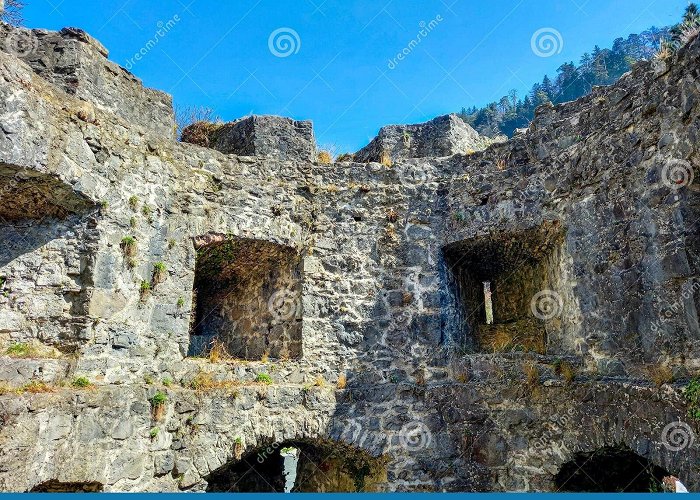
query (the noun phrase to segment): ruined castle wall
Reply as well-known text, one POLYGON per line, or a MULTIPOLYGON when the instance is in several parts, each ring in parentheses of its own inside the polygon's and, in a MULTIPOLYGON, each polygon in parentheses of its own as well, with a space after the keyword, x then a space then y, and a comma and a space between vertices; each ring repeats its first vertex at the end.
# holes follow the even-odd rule
POLYGON ((0 297, 1 339, 0 381, 11 386, 0 398, 3 425, 0 438, 0 489, 25 490, 49 482, 100 484, 105 491, 204 490, 210 473, 270 444, 304 439, 340 441, 387 461, 385 490, 551 490, 558 467, 579 452, 621 443, 696 486, 695 446, 679 457, 662 442, 665 425, 687 419, 679 384, 653 387, 648 370, 669 359, 679 380, 697 373, 697 206, 693 184, 669 184, 668 165, 698 164, 698 39, 672 61, 640 66, 617 84, 576 102, 541 110, 527 133, 476 154, 402 161, 390 167, 375 163, 314 164, 305 159, 280 160, 223 154, 211 149, 176 142, 152 129, 129 126, 95 98, 94 115, 85 112, 84 103, 35 73, 25 62, 0 51, 0 162, 14 172, 24 169, 39 180, 29 186, 6 183, 22 195, 2 225, 19 233, 25 242, 2 254, 0 269, 8 295, 0 297), (280 304, 301 316, 301 355, 298 359, 220 360, 189 356, 199 242, 255 240, 287 249, 298 257, 300 296, 280 304), (482 279, 483 268, 493 271, 495 317, 502 336, 523 329, 503 326, 526 316, 535 287, 549 293, 547 308, 535 301, 533 335, 542 335, 544 348, 538 353, 519 342, 493 353, 473 338, 481 322, 459 316, 464 304, 451 286, 459 266, 482 279), (8 342, 30 340, 60 353, 26 358, 7 355, 8 342), (87 390, 70 385, 78 375, 94 384, 87 390), (151 401, 157 390, 168 395, 161 409, 151 401), (36 206, 46 207, 52 217, 37 221, 36 206), (574 379, 564 380, 561 362, 570 364, 574 379), (521 274, 506 271, 526 261, 521 274))
POLYGON ((1 24, 0 33, 4 41, 0 49, 23 60, 40 76, 69 94, 122 118, 128 126, 139 126, 165 137, 174 138, 176 130, 171 95, 144 87, 139 79, 125 69, 107 59, 108 52, 101 43, 80 29, 74 28, 65 28, 59 32, 20 29, 1 24))

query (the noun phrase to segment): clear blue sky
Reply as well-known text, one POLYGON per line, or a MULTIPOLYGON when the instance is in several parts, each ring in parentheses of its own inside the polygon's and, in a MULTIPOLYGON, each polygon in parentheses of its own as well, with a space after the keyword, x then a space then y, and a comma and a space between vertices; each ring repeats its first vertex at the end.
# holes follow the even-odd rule
MULTIPOLYGON (((249 114, 280 114, 298 119, 313 119, 319 145, 335 144, 340 150, 355 151, 369 141, 383 124, 419 122, 472 105, 479 106, 499 98, 513 88, 523 94, 546 73, 553 74, 564 61, 576 61, 595 45, 610 47, 615 38, 656 26, 669 25, 679 20, 688 0, 237 0, 26 0, 26 26, 53 29, 77 25, 99 39, 110 51, 110 58, 123 66, 157 34, 158 22, 175 24, 130 70, 149 86, 171 92, 176 104, 210 106, 226 121, 249 114), (554 28, 564 42, 550 57, 538 57, 531 45, 533 34, 542 28, 554 28), (276 57, 270 49, 270 34, 281 28, 297 32, 299 42, 292 36, 293 52, 286 57, 276 57), (420 25, 437 19, 427 35, 391 70, 388 62, 419 36, 420 25)), ((277 52, 287 50, 283 32, 277 52)))

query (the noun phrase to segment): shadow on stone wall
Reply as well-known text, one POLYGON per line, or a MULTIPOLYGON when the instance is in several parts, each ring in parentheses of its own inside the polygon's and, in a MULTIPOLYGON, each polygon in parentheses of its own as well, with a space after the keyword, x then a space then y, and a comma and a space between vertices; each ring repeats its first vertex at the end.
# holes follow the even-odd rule
POLYGON ((532 299, 545 292, 551 294, 552 306, 561 308, 561 304, 556 303, 560 295, 559 271, 561 256, 560 248, 564 238, 564 231, 558 221, 550 221, 530 230, 498 233, 450 244, 443 249, 448 279, 447 288, 449 300, 457 316, 446 323, 449 336, 468 349, 483 352, 501 352, 515 350, 532 351, 544 354, 547 350, 547 330, 557 327, 546 323, 547 315, 533 312, 532 299), (487 319, 486 295, 485 286, 488 282, 492 312, 487 319))
POLYGON ((221 235, 209 235, 195 239, 197 254, 194 285, 193 304, 194 315, 188 355, 193 356, 205 354, 211 349, 213 341, 222 344, 229 355, 240 359, 257 360, 267 357, 275 359, 298 359, 301 355, 301 257, 293 248, 266 241, 243 238, 234 238, 221 235))
POLYGON ((297 458, 296 470, 292 472, 293 485, 291 492, 366 492, 377 491, 378 485, 386 480, 386 467, 383 459, 373 457, 365 452, 340 443, 329 441, 311 441, 306 440, 275 443, 260 447, 245 454, 240 459, 224 466, 211 473, 207 478, 207 492, 285 492, 285 480, 285 450, 295 450, 297 458))
POLYGON ((55 177, 0 163, 0 229, 3 235, 0 245, 0 267, 4 266, 21 255, 28 253, 51 241, 80 230, 85 216, 96 212, 97 208, 92 202, 55 177))

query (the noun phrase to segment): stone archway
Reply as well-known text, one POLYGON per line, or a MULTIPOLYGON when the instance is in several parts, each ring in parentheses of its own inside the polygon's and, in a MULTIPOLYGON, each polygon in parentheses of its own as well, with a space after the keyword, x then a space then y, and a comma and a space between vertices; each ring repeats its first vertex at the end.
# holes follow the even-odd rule
POLYGON ((243 455, 241 459, 229 463, 212 472, 207 478, 207 492, 364 492, 378 491, 386 479, 386 464, 384 459, 371 456, 366 452, 338 442, 315 440, 302 440, 275 443, 257 448, 243 455))
POLYGON ((563 464, 555 478, 555 487, 557 491, 574 492, 649 492, 660 491, 663 477, 670 475, 668 471, 654 464, 647 459, 637 454, 629 448, 623 445, 603 447, 592 452, 576 454, 570 461, 563 464))

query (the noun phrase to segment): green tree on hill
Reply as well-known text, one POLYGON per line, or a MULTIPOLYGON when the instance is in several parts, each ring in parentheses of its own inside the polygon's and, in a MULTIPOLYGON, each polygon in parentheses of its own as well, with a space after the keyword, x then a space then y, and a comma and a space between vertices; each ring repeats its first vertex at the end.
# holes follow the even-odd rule
POLYGON ((16 26, 22 24, 23 20, 22 11, 25 5, 22 0, 4 0, 4 8, 3 5, 3 1, 0 0, 0 19, 4 22, 16 26))
MULTIPOLYGON (((577 65, 573 61, 562 64, 558 69, 555 78, 545 75, 542 81, 535 84, 523 98, 519 98, 517 92, 513 90, 499 100, 480 108, 462 108, 460 116, 482 134, 491 136, 501 134, 511 136, 516 128, 527 127, 533 117, 536 107, 547 102, 558 103, 574 100, 591 92, 593 86, 612 84, 639 60, 652 58, 658 50, 661 40, 671 36, 668 29, 652 28, 644 32, 616 39, 610 49, 602 49, 596 45, 590 53, 584 53, 577 65)), ((686 13, 686 18, 692 18, 697 9, 692 3, 689 8, 691 14, 686 13)))

